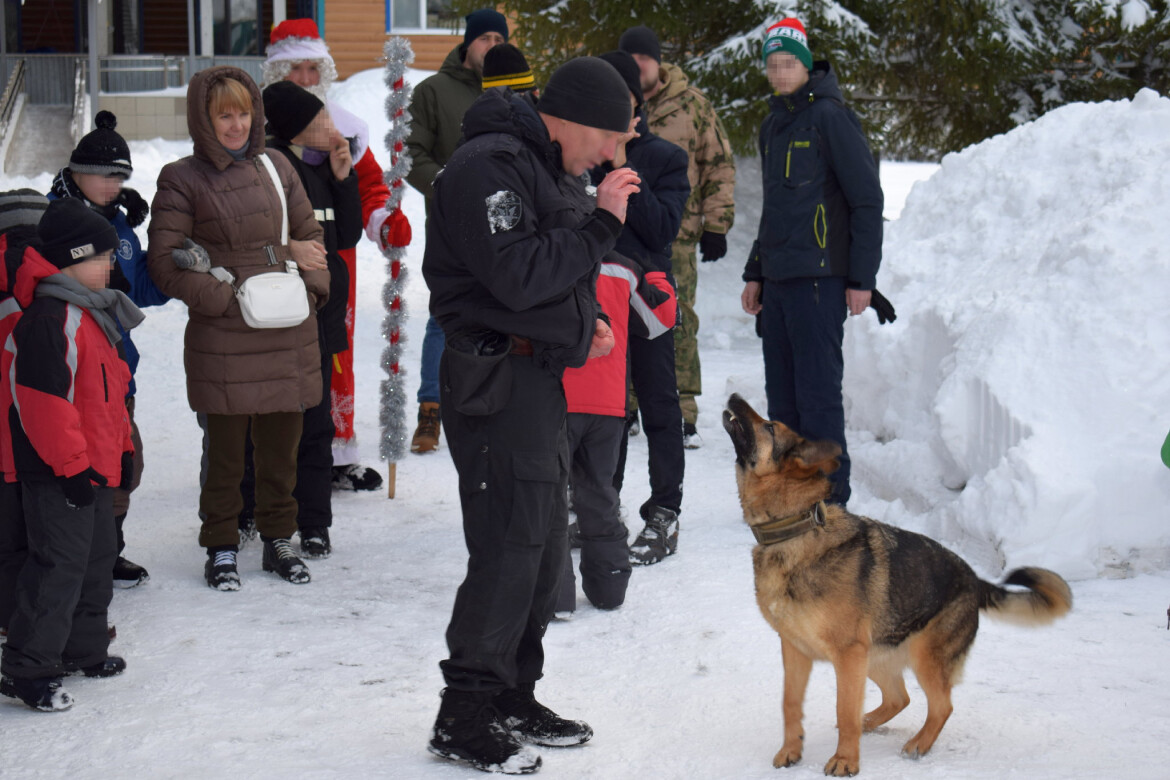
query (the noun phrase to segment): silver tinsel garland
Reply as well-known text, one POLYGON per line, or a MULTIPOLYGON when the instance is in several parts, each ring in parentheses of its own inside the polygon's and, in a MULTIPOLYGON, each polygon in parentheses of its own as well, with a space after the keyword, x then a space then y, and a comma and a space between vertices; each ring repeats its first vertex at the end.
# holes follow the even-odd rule
MULTIPOLYGON (((381 364, 387 375, 380 388, 381 459, 395 463, 405 455, 408 436, 406 417, 407 398, 404 388, 405 375, 401 363, 406 336, 403 327, 407 317, 404 294, 408 276, 405 260, 408 247, 390 246, 382 251, 387 261, 387 277, 382 296, 386 315, 382 324, 382 333, 388 345, 382 353, 381 364)), ((385 70, 384 82, 390 89, 385 106, 391 127, 384 138, 392 164, 383 174, 391 194, 386 206, 392 211, 400 206, 405 178, 411 167, 411 160, 405 149, 405 140, 409 132, 411 88, 405 81, 405 69, 414 59, 412 48, 406 39, 396 36, 388 39, 384 46, 385 70)))

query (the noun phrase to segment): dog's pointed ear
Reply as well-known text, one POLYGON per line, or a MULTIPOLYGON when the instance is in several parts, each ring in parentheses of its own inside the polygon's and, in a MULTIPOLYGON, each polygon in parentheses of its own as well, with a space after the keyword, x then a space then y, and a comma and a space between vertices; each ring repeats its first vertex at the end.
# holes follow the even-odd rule
POLYGON ((802 464, 807 467, 820 469, 825 475, 829 475, 838 469, 840 464, 837 459, 841 453, 841 449, 839 445, 829 440, 815 441, 802 440, 794 449, 793 454, 802 464))

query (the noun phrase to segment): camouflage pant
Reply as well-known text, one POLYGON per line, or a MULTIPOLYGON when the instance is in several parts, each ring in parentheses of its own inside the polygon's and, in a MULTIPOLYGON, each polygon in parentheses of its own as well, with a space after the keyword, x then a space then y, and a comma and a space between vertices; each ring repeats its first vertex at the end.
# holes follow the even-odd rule
POLYGON ((701 394, 701 377, 698 338, 699 321, 694 308, 697 286, 697 260, 695 244, 676 241, 673 246, 672 259, 672 271, 677 287, 677 293, 680 316, 680 324, 674 329, 676 376, 683 422, 693 424, 697 421, 698 409, 695 397, 701 394))

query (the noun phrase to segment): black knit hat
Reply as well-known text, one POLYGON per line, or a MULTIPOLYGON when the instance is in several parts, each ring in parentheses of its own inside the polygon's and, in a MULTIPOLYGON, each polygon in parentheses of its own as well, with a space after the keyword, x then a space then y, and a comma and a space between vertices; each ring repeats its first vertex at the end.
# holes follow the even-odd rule
POLYGON ((522 52, 512 44, 502 43, 491 48, 484 56, 482 80, 483 89, 505 86, 517 91, 534 89, 536 85, 533 73, 522 52))
POLYGON ((119 247, 119 237, 110 222, 92 210, 79 198, 62 198, 50 202, 37 227, 38 236, 43 244, 41 253, 48 261, 60 269, 91 259, 95 255, 119 247))
POLYGON ((34 190, 25 188, 10 191, 0 192, 0 233, 4 232, 19 226, 33 226, 37 225, 44 213, 49 201, 44 195, 34 190))
POLYGON ((121 175, 128 179, 132 173, 131 157, 127 142, 115 130, 117 122, 116 116, 109 111, 101 110, 95 117, 95 129, 83 137, 72 152, 68 166, 71 172, 76 173, 94 174, 104 176, 114 174, 121 175))
POLYGON ((484 8, 472 12, 465 17, 466 24, 464 38, 465 46, 487 32, 498 32, 507 41, 509 37, 507 19, 499 12, 490 8, 484 8))
POLYGON ((661 64, 661 50, 657 36, 650 28, 643 25, 639 25, 628 29, 621 36, 619 40, 619 49, 631 54, 642 54, 651 57, 661 64))
POLYGON ((314 95, 291 81, 279 81, 263 89, 264 111, 270 133, 280 139, 290 141, 307 127, 324 107, 323 102, 314 95))
POLYGON ((561 66, 552 74, 537 106, 538 112, 590 127, 621 133, 628 131, 632 113, 625 81, 612 65, 599 58, 586 56, 572 59, 561 66))
POLYGON ((631 54, 618 50, 602 54, 599 58, 611 64, 623 78, 630 93, 634 96, 639 109, 644 101, 641 85, 641 70, 631 54))

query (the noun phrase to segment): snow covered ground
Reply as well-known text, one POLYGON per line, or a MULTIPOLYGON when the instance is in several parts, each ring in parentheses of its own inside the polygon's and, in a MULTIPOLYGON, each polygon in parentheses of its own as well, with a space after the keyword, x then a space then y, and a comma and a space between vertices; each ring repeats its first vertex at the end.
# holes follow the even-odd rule
MULTIPOLYGON (((851 509, 934 536, 966 556, 984 578, 999 579, 1004 565, 1048 565, 1073 580, 1074 612, 1050 628, 1029 630, 984 621, 949 721, 931 755, 912 763, 897 752, 925 719, 925 698, 910 679, 911 707, 862 742, 862 773, 873 778, 1166 778, 1170 636, 1167 621, 1170 477, 1156 453, 1170 423, 1168 201, 1170 101, 1145 92, 1131 103, 1070 107, 934 165, 887 163, 881 168, 890 222, 879 286, 899 308, 898 322, 879 327, 871 312, 847 325, 847 394, 855 479, 851 509)), ((182 357, 183 306, 175 301, 150 313, 134 337, 142 353, 137 411, 148 468, 127 522, 128 556, 152 572, 149 584, 116 594, 110 612, 129 671, 118 679, 68 681, 78 704, 68 713, 48 715, 0 700, 0 775, 8 777, 471 777, 477 772, 431 756, 423 749, 437 706, 446 620, 465 563, 454 471, 446 452, 401 461, 395 500, 376 494, 335 496, 334 557, 311 564, 313 583, 297 588, 261 571, 259 545, 244 548, 240 593, 213 592, 202 581, 202 551, 196 546, 199 431, 186 404, 182 357)), ((544 751, 543 776, 563 778, 817 778, 836 744, 833 672, 819 664, 808 687, 805 762, 783 771, 769 764, 781 741, 779 640, 756 611, 749 554, 753 544, 735 500, 732 449, 718 422, 724 400, 734 390, 763 408, 762 362, 750 319, 739 310, 740 270, 758 219, 758 167, 746 159, 740 165, 739 214, 726 260, 700 266, 699 303, 705 395, 700 398, 702 449, 688 453, 680 553, 660 565, 635 571, 626 605, 613 613, 594 611, 581 596, 575 618, 549 626, 540 698, 564 714, 589 720, 597 736, 583 748, 544 751)), ((377 464, 382 258, 372 245, 359 247, 357 422, 366 463, 377 464)), ((415 228, 406 367, 414 393, 427 296, 421 277, 423 199, 409 189, 404 205, 415 228)), ((381 73, 372 70, 335 87, 336 99, 370 121, 374 140, 385 132, 381 73)), ((160 166, 189 152, 189 143, 132 143, 136 187, 149 201, 160 166)), ((645 498, 645 438, 633 438, 624 501, 635 507, 645 498)), ((1 188, 50 186, 45 175, 0 180, 1 188)))

